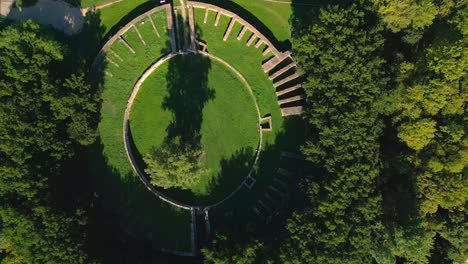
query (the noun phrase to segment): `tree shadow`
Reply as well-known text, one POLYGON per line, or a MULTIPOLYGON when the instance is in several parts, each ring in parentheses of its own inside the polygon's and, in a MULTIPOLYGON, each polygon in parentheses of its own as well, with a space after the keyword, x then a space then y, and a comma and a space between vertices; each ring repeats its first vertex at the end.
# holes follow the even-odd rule
POLYGON ((258 18, 252 13, 233 1, 225 1, 203 0, 198 0, 198 1, 207 3, 212 4, 233 12, 248 22, 264 35, 266 38, 272 42, 272 44, 280 50, 287 50, 291 48, 291 44, 289 40, 283 41, 278 41, 271 30, 258 18))
POLYGON ((169 62, 168 71, 166 78, 169 95, 163 99, 162 108, 170 111, 174 114, 174 119, 167 129, 167 140, 171 140, 176 137, 180 138, 182 143, 195 145, 199 145, 201 137, 200 132, 203 119, 203 109, 207 102, 215 98, 215 91, 208 86, 208 75, 211 68, 211 63, 208 57, 193 54, 174 57, 169 62))
POLYGON ((158 6, 159 5, 159 1, 155 0, 150 0, 136 7, 132 10, 126 15, 122 18, 113 26, 110 29, 105 36, 104 39, 108 40, 109 39, 119 31, 122 27, 126 25, 135 18, 144 13, 158 6))
POLYGON ((212 196, 225 198, 231 193, 236 190, 238 186, 242 184, 244 178, 246 178, 253 164, 255 157, 255 150, 249 147, 237 150, 234 154, 227 158, 223 158, 220 162, 221 166, 221 170, 218 175, 211 178, 208 185, 208 193, 212 196))
MULTIPOLYGON (((173 257, 158 250, 164 246, 160 239, 170 239, 169 232, 163 230, 171 228, 161 228, 161 226, 172 227, 183 224, 189 227, 189 221, 182 223, 174 217, 181 214, 173 206, 165 203, 148 191, 137 177, 129 170, 128 174, 124 175, 110 164, 104 153, 104 146, 99 139, 89 151, 87 158, 86 175, 91 175, 92 184, 95 188, 90 202, 87 244, 88 252, 103 263, 154 263, 149 260, 172 261, 188 258, 173 257), (160 214, 161 210, 168 210, 172 216, 164 216, 160 214)), ((186 242, 188 248, 190 243, 189 238, 186 242)), ((176 240, 177 235, 173 234, 176 240)))
MULTIPOLYGON (((300 153, 300 147, 304 144, 307 133, 305 120, 300 117, 288 117, 283 120, 282 130, 276 134, 274 141, 264 145, 261 154, 259 161, 252 176, 257 181, 251 190, 244 187, 238 193, 218 207, 209 212, 215 217, 212 222, 213 228, 233 230, 242 229, 242 232, 248 231, 245 226, 255 227, 253 232, 261 232, 265 231, 265 234, 271 233, 271 226, 278 226, 278 230, 287 217, 293 212, 295 208, 301 208, 304 204, 304 199, 299 189, 299 184, 305 171, 305 164, 303 160, 286 159, 281 157, 281 152, 286 151, 296 153, 300 153), (253 214, 251 210, 253 205, 259 200, 263 198, 277 173, 278 168, 282 168, 291 172, 294 176, 289 181, 287 195, 285 203, 281 209, 276 212, 275 217, 270 225, 265 225, 264 221, 253 214)), ((230 169, 231 165, 235 163, 236 159, 233 161, 226 162, 226 169, 230 169)))

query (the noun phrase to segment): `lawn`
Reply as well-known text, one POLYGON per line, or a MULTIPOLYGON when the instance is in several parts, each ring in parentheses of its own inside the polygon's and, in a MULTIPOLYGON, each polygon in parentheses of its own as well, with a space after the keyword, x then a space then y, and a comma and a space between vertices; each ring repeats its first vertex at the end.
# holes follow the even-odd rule
MULTIPOLYGON (((255 123, 256 113, 252 110, 238 111, 238 109, 251 109, 253 105, 244 87, 232 73, 216 62, 209 61, 189 70, 184 70, 191 64, 183 63, 170 64, 180 59, 172 59, 155 72, 145 83, 135 105, 131 119, 131 127, 137 150, 143 154, 151 147, 160 144, 171 132, 170 127, 180 119, 200 132, 202 144, 207 154, 206 165, 213 169, 213 175, 194 188, 193 193, 168 190, 165 194, 187 201, 205 201, 227 195, 245 175, 246 160, 251 160, 258 138, 255 125, 244 125, 255 123), (197 82, 202 82, 203 91, 189 91, 189 96, 196 102, 189 112, 193 116, 185 116, 181 119, 176 95, 194 86, 198 88, 197 82), (169 81, 174 80, 185 80, 185 85, 172 85, 177 93, 172 97, 169 81), (202 77, 190 77, 193 71, 202 71, 202 77), (174 98, 172 102, 164 105, 165 98, 174 98)), ((103 199, 107 206, 115 209, 121 216, 123 226, 132 234, 152 241, 155 247, 186 251, 190 250, 190 217, 188 211, 180 211, 162 202, 144 188, 132 170, 125 153, 122 135, 122 122, 126 104, 135 83, 145 70, 159 58, 170 52, 169 38, 166 31, 166 14, 164 10, 151 16, 161 36, 157 36, 146 16, 136 25, 145 43, 141 41, 136 31, 132 28, 121 37, 130 44, 131 50, 120 41, 115 41, 106 54, 103 99, 99 129, 100 142, 94 154, 95 172, 99 176, 103 199)), ((198 38, 207 44, 208 52, 230 63, 250 84, 262 116, 271 115, 273 131, 263 133, 263 151, 253 176, 257 181, 252 190, 243 189, 221 206, 210 210, 212 223, 223 221, 246 222, 250 216, 249 210, 272 182, 276 170, 279 166, 288 167, 280 157, 280 151, 287 150, 297 152, 304 139, 304 123, 300 117, 282 118, 272 81, 262 69, 262 64, 271 54, 264 56, 265 43, 256 48, 254 42, 249 48, 245 45, 252 33, 246 33, 240 41, 236 37, 241 29, 241 24, 236 24, 226 42, 222 40, 230 19, 222 15, 218 26, 214 26, 216 12, 210 11, 207 24, 203 24, 204 10, 195 9, 195 19, 198 38), (226 212, 236 211, 236 216, 224 219, 226 212)), ((119 11, 117 4, 111 17, 113 6, 102 10, 103 23, 114 24, 130 18, 122 14, 129 11, 119 11)), ((130 14, 136 16, 142 13, 130 14)))
POLYGON ((152 147, 157 147, 165 140, 169 140, 176 136, 187 137, 191 140, 198 140, 198 135, 204 154, 204 166, 210 170, 209 174, 203 176, 202 180, 188 191, 175 190, 163 191, 177 200, 185 203, 197 205, 217 203, 239 186, 248 173, 249 169, 253 162, 259 140, 258 116, 255 106, 255 102, 248 90, 232 71, 217 61, 213 61, 201 55, 179 55, 164 64, 150 75, 141 88, 132 108, 130 119, 130 127, 135 146, 140 154, 144 155, 149 152, 152 147))
MULTIPOLYGON (((272 82, 262 68, 262 64, 270 55, 263 56, 264 44, 256 48, 254 43, 248 48, 246 44, 252 32, 247 32, 239 41, 237 37, 242 25, 236 23, 225 43, 223 37, 230 20, 228 16, 221 16, 218 27, 215 24, 216 12, 209 10, 207 24, 203 23, 205 13, 204 9, 195 8, 195 19, 198 38, 207 44, 208 51, 230 63, 234 67, 244 76, 251 86, 259 105, 262 116, 271 115, 273 131, 264 133, 264 144, 259 166, 253 176, 257 181, 253 190, 243 190, 220 207, 213 210, 213 217, 224 216, 226 212, 236 211, 238 217, 227 217, 234 221, 247 221, 250 215, 249 208, 258 198, 262 196, 266 187, 271 184, 273 176, 278 167, 287 165, 280 158, 280 151, 285 150, 297 152, 304 139, 304 121, 299 117, 282 118, 280 109, 272 82)), ((225 221, 225 219, 218 218, 217 221, 225 221)))
MULTIPOLYGON (((101 24, 105 30, 104 34, 114 33, 120 28, 113 28, 116 27, 123 26, 134 18, 148 10, 155 7, 160 3, 156 0, 124 0, 124 1, 117 3, 99 10, 101 20, 101 24)), ((103 3, 112 1, 96 0, 103 3)), ((89 1, 83 1, 84 4, 89 1)), ((90 4, 92 5, 91 0, 89 0, 90 4)))
POLYGON ((169 38, 166 32, 166 11, 162 10, 151 16, 160 34, 159 38, 152 27, 148 17, 143 18, 137 25, 138 29, 147 45, 144 45, 132 28, 122 36, 135 51, 134 55, 121 41, 115 41, 106 55, 108 59, 104 64, 104 70, 109 73, 104 78, 102 97, 101 120, 98 129, 100 142, 96 145, 91 157, 92 169, 105 206, 114 210, 120 217, 122 227, 139 239, 143 238, 153 243, 154 247, 172 250, 191 251, 190 229, 190 212, 177 209, 162 201, 147 190, 134 173, 125 153, 122 131, 122 121, 127 102, 135 83, 144 71, 159 58, 170 52, 169 38))

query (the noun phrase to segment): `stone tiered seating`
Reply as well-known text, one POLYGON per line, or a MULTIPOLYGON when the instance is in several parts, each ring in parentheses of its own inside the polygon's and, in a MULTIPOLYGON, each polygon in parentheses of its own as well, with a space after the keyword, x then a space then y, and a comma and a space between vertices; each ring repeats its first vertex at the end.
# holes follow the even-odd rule
POLYGON ((274 83, 274 87, 277 88, 289 82, 302 77, 303 76, 297 73, 295 73, 291 75, 274 83))
POLYGON ((171 48, 172 52, 176 52, 177 51, 176 40, 175 32, 173 22, 173 18, 172 13, 170 9, 166 9, 167 19, 167 25, 169 33, 171 40, 171 48))
POLYGON ((221 15, 221 12, 218 12, 216 18, 215 22, 215 26, 218 26, 219 24, 220 19, 221 15))
POLYGON ((255 46, 255 48, 258 48, 264 43, 263 40, 259 39, 255 46))
POLYGON ((189 16, 190 34, 190 48, 191 50, 195 50, 196 46, 196 41, 195 28, 194 13, 193 6, 189 6, 189 16))
POLYGON ((241 40, 244 35, 247 31, 248 29, 248 27, 244 26, 243 27, 239 34, 237 38, 239 40, 241 40))
POLYGON ((283 99, 282 99, 277 102, 281 105, 285 104, 290 103, 296 102, 302 100, 306 98, 305 94, 300 94, 302 95, 299 95, 283 99))
POLYGON ((293 92, 302 88, 302 84, 297 84, 291 87, 287 88, 286 88, 276 92, 277 97, 278 96, 281 96, 285 94, 293 92))
POLYGON ((116 52, 111 49, 108 49, 107 52, 111 54, 115 57, 122 62, 124 61, 116 52))
POLYGON ((294 106, 292 107, 287 107, 281 108, 282 115, 283 117, 287 116, 298 115, 302 114, 304 110, 304 107, 302 106, 294 106))
POLYGON ((209 9, 207 8, 205 9, 204 24, 208 23, 207 22, 207 21, 209 13, 209 9))
POLYGON ((288 51, 278 55, 277 55, 273 57, 262 65, 264 72, 268 72, 275 68, 278 65, 286 59, 289 58, 291 58, 291 53, 288 51))
POLYGON ((228 27, 227 31, 226 31, 224 36, 223 39, 225 41, 227 40, 231 32, 233 27, 234 27, 236 21, 235 19, 231 19, 231 20, 228 27))
MULTIPOLYGON (((265 73, 270 72, 283 63, 287 63, 287 64, 274 72, 268 77, 272 80, 276 80, 273 87, 278 88, 284 86, 288 86, 288 82, 292 82, 301 77, 300 74, 294 73, 288 76, 283 76, 291 70, 293 70, 296 66, 289 51, 283 52, 279 52, 269 40, 260 32, 236 14, 213 5, 205 3, 189 1, 187 6, 205 9, 203 23, 207 23, 209 15, 209 10, 215 11, 216 15, 214 25, 219 27, 222 14, 223 15, 231 19, 227 24, 223 37, 223 41, 227 41, 235 26, 236 22, 240 23, 242 27, 237 35, 237 40, 242 40, 247 31, 251 32, 249 38, 246 42, 246 46, 250 47, 255 43, 255 48, 259 48, 263 45, 266 45, 261 55, 266 56, 270 53, 274 55, 268 60, 261 65, 265 73)), ((292 106, 290 107, 283 107, 281 110, 283 116, 298 115, 303 112, 303 106, 292 106)), ((292 97, 279 99, 278 103, 281 105, 297 102, 304 99, 306 95, 300 95, 296 94, 292 97)), ((302 87, 296 84, 289 87, 285 87, 279 91, 277 91, 277 96, 281 96, 298 90, 302 87)), ((224 27, 227 23, 222 23, 224 27)), ((267 131, 267 129, 263 129, 262 130, 267 131)))
POLYGON ((254 42, 257 37, 255 34, 252 34, 249 39, 246 45, 249 47, 254 42))
POLYGON ((294 62, 292 62, 277 71, 270 75, 269 78, 271 80, 273 80, 277 78, 281 75, 292 69, 298 65, 294 62))
POLYGON ((146 46, 146 43, 143 38, 137 27, 133 24, 133 26, 132 26, 135 31, 137 34, 139 38, 143 44, 144 45, 146 46))
POLYGON ((131 53, 135 54, 135 52, 133 48, 126 42, 128 41, 126 41, 121 37, 123 36, 119 36, 119 41, 127 47, 131 53))
POLYGON ((148 18, 150 22, 157 37, 160 38, 160 35, 158 30, 155 24, 154 23, 154 22, 150 15, 148 15, 148 18))
POLYGON ((106 60, 111 63, 117 67, 119 67, 119 65, 114 61, 108 57, 106 57, 106 60))

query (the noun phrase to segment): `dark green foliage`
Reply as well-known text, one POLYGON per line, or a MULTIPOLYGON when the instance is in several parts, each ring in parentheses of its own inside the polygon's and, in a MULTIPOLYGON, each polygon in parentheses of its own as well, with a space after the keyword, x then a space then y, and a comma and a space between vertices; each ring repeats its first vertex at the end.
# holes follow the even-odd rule
POLYGON ((323 7, 315 17, 307 31, 294 32, 293 44, 295 57, 307 75, 306 91, 308 96, 308 119, 317 135, 302 148, 309 160, 323 169, 323 175, 314 175, 304 183, 304 189, 308 196, 310 205, 305 211, 295 213, 288 223, 287 227, 291 237, 290 241, 284 249, 284 261, 290 263, 367 263, 371 261, 370 248, 373 226, 379 213, 379 197, 376 193, 376 178, 379 173, 379 150, 378 139, 382 130, 382 126, 373 108, 373 104, 385 82, 382 67, 384 62, 380 55, 383 48, 382 25, 377 22, 374 9, 361 2, 346 7, 334 6, 323 7))
POLYGON ((218 236, 214 239, 210 248, 203 248, 202 251, 204 258, 204 263, 211 264, 245 264, 268 263, 274 263, 267 259, 266 248, 263 242, 257 240, 253 240, 248 242, 244 244, 234 244, 239 242, 236 242, 231 239, 229 239, 224 235, 216 235, 218 236))
POLYGON ((160 147, 154 149, 144 157, 144 160, 147 165, 145 172, 149 174, 151 181, 153 185, 165 188, 179 187, 183 189, 189 189, 200 181, 201 177, 209 172, 207 168, 203 168, 202 160, 204 155, 203 150, 197 146, 183 145, 178 137, 168 142, 163 143, 160 147))
POLYGON ((82 253, 83 233, 83 216, 56 208, 59 202, 53 200, 53 196, 57 191, 53 185, 58 177, 63 177, 63 163, 73 157, 79 145, 91 144, 94 140, 93 117, 97 111, 98 96, 91 93, 91 87, 85 82, 83 73, 76 68, 76 74, 66 73, 64 63, 65 49, 49 31, 45 31, 32 21, 21 23, 14 23, 0 31, 0 198, 1 202, 0 213, 2 224, 3 246, 8 245, 10 255, 24 263, 86 263, 86 254, 82 253))

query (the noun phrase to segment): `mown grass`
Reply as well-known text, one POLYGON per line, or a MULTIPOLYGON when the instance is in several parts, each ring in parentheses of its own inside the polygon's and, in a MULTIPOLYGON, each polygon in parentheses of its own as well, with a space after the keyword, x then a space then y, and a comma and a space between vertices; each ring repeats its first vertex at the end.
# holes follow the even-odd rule
POLYGON ((222 38, 231 19, 226 16, 221 16, 218 26, 215 26, 216 13, 210 9, 206 25, 203 23, 205 10, 196 8, 194 12, 198 38, 206 42, 208 51, 230 63, 234 67, 246 78, 253 90, 261 111, 261 115, 271 115, 273 131, 264 133, 264 144, 259 166, 253 176, 257 181, 252 190, 243 190, 220 207, 214 210, 212 216, 222 217, 227 211, 235 211, 238 217, 234 217, 231 221, 246 221, 250 216, 249 210, 256 200, 263 196, 265 189, 271 184, 277 168, 284 165, 284 161, 280 157, 280 151, 285 150, 297 152, 304 139, 304 123, 300 117, 282 118, 280 109, 272 82, 262 68, 262 64, 271 54, 263 56, 264 44, 257 48, 255 47, 256 41, 250 46, 246 45, 252 33, 247 31, 239 41, 237 37, 242 27, 236 23, 225 43, 222 38))
POLYGON ((287 4, 278 3, 261 1, 243 0, 232 0, 234 2, 242 7, 251 13, 257 18, 264 23, 266 27, 270 29, 273 33, 275 38, 279 41, 285 41, 289 39, 291 35, 291 31, 289 21, 292 11, 291 5, 287 4))
POLYGON ((144 238, 152 242, 155 247, 173 250, 191 251, 190 232, 190 212, 178 209, 161 201, 147 190, 134 173, 127 158, 124 147, 122 127, 123 117, 129 96, 137 80, 147 68, 161 57, 170 52, 169 39, 166 30, 165 9, 152 17, 156 24, 160 34, 159 38, 151 31, 153 27, 147 27, 149 20, 145 17, 137 26, 148 45, 143 45, 133 28, 122 36, 132 47, 136 53, 134 54, 118 40, 111 46, 111 50, 115 52, 118 56, 109 51, 106 56, 118 65, 104 61, 104 70, 113 75, 104 77, 104 88, 102 94, 101 121, 98 128, 100 143, 96 148, 92 156, 93 168, 104 203, 109 208, 113 208, 119 214, 123 228, 138 238, 144 238))
MULTIPOLYGON (((210 170, 209 174, 204 176, 199 183, 191 187, 191 193, 173 190, 169 192, 172 197, 180 201, 191 204, 208 204, 218 202, 237 187, 247 175, 249 167, 253 162, 259 139, 258 118, 253 98, 240 80, 228 68, 216 61, 211 61, 206 58, 198 59, 201 55, 186 55, 175 57, 161 66, 145 81, 134 103, 131 114, 131 131, 137 149, 143 155, 149 152, 152 147, 157 147, 165 140, 175 135, 170 135, 174 124, 183 124, 183 128, 177 127, 176 130, 194 130, 189 132, 195 137, 199 134, 201 138, 200 142, 205 155, 204 160, 204 166, 210 170), (240 166, 227 169, 225 164, 230 162, 237 158, 240 166), (243 153, 241 158, 236 155, 243 153), (199 96, 204 93, 209 96, 199 96), (175 76, 174 71, 180 72, 175 76)), ((176 131, 176 135, 188 131, 176 131)))
MULTIPOLYGON (((132 19, 145 11, 157 6, 157 4, 160 2, 156 0, 125 0, 99 10, 101 19, 101 24, 105 29, 104 34, 115 33, 116 29, 114 27, 119 25, 123 26, 132 19)), ((96 0, 97 2, 93 4, 96 5, 103 4, 107 2, 111 2, 113 1, 96 0)), ((90 4, 92 6, 94 1, 88 0, 83 2, 88 5, 82 5, 85 7, 90 4)))

